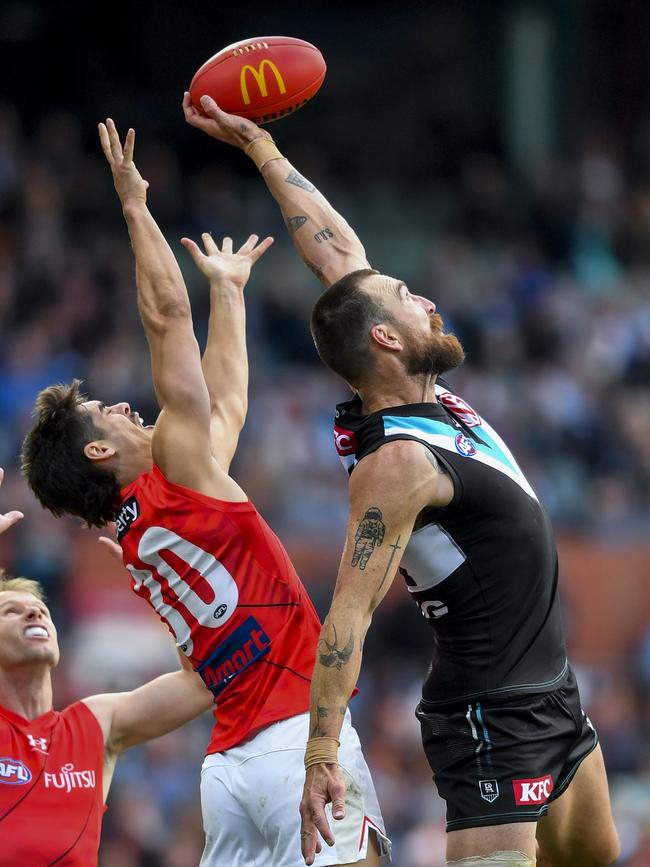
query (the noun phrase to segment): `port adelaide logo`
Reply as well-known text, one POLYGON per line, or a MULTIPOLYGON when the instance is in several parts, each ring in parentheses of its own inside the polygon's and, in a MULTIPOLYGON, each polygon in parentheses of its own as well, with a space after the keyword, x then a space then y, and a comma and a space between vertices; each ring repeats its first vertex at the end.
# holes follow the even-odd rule
POLYGON ((499 794, 498 782, 495 780, 479 780, 479 787, 482 799, 486 800, 487 802, 492 803, 498 798, 499 794))

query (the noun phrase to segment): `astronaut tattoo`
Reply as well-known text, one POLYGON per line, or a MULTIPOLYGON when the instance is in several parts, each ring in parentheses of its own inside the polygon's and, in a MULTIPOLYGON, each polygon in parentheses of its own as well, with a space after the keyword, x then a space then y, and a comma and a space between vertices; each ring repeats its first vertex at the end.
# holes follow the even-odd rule
POLYGON ((385 526, 382 520, 382 513, 377 507, 370 507, 365 513, 359 524, 355 537, 355 547, 351 562, 352 567, 358 566, 363 571, 376 547, 380 547, 383 543, 385 532, 385 526))

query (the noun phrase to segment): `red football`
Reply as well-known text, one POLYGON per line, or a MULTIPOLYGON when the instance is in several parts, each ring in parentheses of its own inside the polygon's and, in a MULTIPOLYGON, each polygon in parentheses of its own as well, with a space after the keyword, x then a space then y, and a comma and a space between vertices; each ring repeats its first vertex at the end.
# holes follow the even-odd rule
POLYGON ((313 97, 320 87, 325 77, 326 67, 322 54, 316 47, 301 39, 281 36, 272 36, 240 41, 221 50, 202 65, 193 77, 189 90, 193 104, 200 109, 200 97, 206 94, 212 97, 224 111, 248 118, 259 124, 270 122, 295 112, 313 97))

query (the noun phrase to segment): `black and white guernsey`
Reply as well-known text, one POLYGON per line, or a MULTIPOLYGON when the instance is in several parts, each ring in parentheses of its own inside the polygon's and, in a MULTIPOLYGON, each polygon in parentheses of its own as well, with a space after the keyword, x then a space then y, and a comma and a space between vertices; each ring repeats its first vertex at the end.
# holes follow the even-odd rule
POLYGON ((428 703, 440 705, 486 697, 509 699, 516 695, 555 690, 564 684, 568 669, 558 593, 558 560, 550 519, 505 443, 488 423, 440 381, 435 386, 437 402, 403 405, 362 416, 359 396, 336 407, 335 446, 350 475, 359 461, 392 440, 415 440, 428 447, 451 476, 455 491, 452 503, 444 508, 430 508, 421 513, 399 567, 409 592, 434 631, 433 662, 422 692, 428 703))

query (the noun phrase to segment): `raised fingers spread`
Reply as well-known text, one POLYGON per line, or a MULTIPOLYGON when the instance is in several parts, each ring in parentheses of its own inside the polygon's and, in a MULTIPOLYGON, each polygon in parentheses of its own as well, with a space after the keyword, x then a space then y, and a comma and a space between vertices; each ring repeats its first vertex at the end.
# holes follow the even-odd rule
POLYGON ((108 131, 104 123, 100 123, 98 125, 100 141, 104 155, 111 166, 115 164, 111 150, 108 131))
POLYGON ((132 162, 133 158, 135 138, 135 133, 134 129, 130 128, 129 129, 126 136, 123 155, 123 162, 128 163, 132 162))
POLYGON ((219 249, 211 234, 207 232, 202 233, 202 238, 206 254, 209 256, 219 252, 219 249))
POLYGON ((181 239, 181 243, 190 254, 197 265, 204 257, 204 255, 197 244, 190 238, 185 237, 181 239))
POLYGON ((253 249, 258 240, 259 236, 255 234, 251 234, 243 245, 237 250, 237 254, 246 255, 250 253, 253 249))
POLYGON ((222 247, 222 253, 232 254, 233 249, 233 245, 232 238, 227 236, 223 238, 222 247))
POLYGON ((117 162, 121 162, 123 155, 122 148, 117 130, 114 122, 111 118, 107 118, 106 125, 108 132, 111 153, 114 161, 117 162))
POLYGON ((269 236, 261 242, 250 252, 249 257, 252 263, 257 262, 273 243, 274 239, 269 236))

